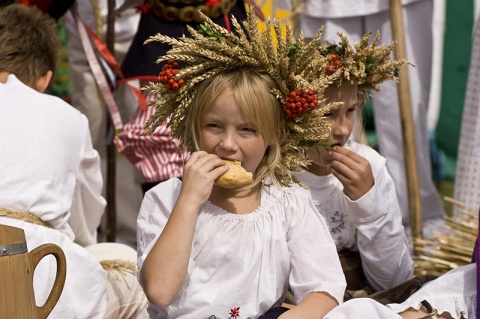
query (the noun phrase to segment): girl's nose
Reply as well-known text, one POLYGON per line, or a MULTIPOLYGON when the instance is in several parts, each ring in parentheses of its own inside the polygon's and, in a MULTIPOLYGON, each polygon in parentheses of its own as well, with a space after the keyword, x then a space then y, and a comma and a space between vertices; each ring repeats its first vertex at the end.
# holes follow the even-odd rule
POLYGON ((226 132, 223 136, 220 142, 220 147, 222 147, 224 149, 229 151, 236 150, 237 148, 236 138, 235 133, 230 132, 226 132))
POLYGON ((349 133, 350 135, 349 128, 346 121, 343 119, 338 119, 332 123, 332 135, 340 137, 348 137, 349 133))

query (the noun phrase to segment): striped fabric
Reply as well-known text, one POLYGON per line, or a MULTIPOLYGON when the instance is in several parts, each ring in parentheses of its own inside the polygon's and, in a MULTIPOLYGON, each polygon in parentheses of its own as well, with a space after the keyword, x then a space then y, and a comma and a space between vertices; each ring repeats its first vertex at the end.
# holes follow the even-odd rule
MULTIPOLYGON (((182 175, 184 161, 188 159, 188 154, 185 150, 180 157, 178 153, 179 141, 170 137, 170 129, 166 127, 167 121, 159 127, 150 135, 141 136, 148 118, 155 112, 155 108, 149 107, 145 110, 139 107, 129 122, 125 124, 123 131, 116 136, 114 140, 119 152, 129 159, 143 176, 146 182, 151 183, 163 181, 173 177, 178 177, 182 175)), ((147 93, 145 96, 147 103, 156 97, 147 93)))

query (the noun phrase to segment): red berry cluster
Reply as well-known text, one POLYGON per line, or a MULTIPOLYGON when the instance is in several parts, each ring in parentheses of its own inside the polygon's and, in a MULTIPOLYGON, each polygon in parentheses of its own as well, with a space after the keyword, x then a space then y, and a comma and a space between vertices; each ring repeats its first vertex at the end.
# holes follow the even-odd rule
POLYGON ((330 53, 329 56, 330 60, 330 64, 327 66, 325 71, 327 75, 332 75, 338 68, 342 67, 342 62, 340 58, 337 54, 333 53, 330 53))
POLYGON ((173 60, 168 60, 167 64, 164 65, 159 75, 159 81, 166 86, 169 90, 174 91, 175 91, 185 83, 184 79, 180 78, 181 79, 175 79, 176 74, 177 75, 179 67, 179 64, 173 60))
POLYGON ((293 91, 284 99, 286 103, 283 107, 284 112, 285 111, 288 117, 294 117, 299 116, 303 114, 310 109, 314 109, 318 103, 318 99, 316 95, 317 91, 315 90, 307 90, 309 91, 303 90, 293 91))

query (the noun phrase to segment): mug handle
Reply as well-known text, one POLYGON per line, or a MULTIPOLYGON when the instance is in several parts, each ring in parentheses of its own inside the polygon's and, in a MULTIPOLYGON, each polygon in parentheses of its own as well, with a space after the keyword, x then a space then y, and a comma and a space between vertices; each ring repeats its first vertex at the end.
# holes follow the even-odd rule
POLYGON ((57 263, 57 267, 55 281, 52 288, 50 293, 44 305, 40 307, 36 306, 39 319, 46 319, 56 304, 63 290, 64 285, 66 276, 66 261, 64 253, 62 249, 58 246, 54 244, 48 243, 50 244, 44 244, 37 247, 29 253, 30 260, 32 265, 33 271, 36 267, 39 261, 44 257, 50 254, 54 256, 57 263))

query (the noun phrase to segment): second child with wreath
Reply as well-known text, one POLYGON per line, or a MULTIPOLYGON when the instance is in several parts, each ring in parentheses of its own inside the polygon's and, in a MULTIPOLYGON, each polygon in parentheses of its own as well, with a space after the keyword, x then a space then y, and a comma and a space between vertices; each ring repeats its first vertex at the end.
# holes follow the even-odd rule
MULTIPOLYGON (((343 34, 339 33, 340 40, 338 44, 325 43, 319 46, 319 54, 325 63, 318 69, 320 77, 329 79, 330 86, 325 90, 326 102, 335 104, 326 115, 331 127, 330 137, 326 147, 313 146, 308 149, 309 164, 305 170, 297 174, 298 178, 308 186, 315 204, 326 220, 337 247, 347 279, 347 291, 344 299, 370 295, 376 292, 393 288, 411 279, 414 267, 413 261, 410 255, 410 246, 402 222, 402 217, 394 183, 386 165, 386 159, 369 146, 354 140, 352 132, 362 133, 362 110, 371 91, 381 91, 380 83, 390 80, 398 80, 397 74, 398 68, 409 63, 405 60, 395 60, 391 58, 394 45, 378 45, 380 37, 378 32, 370 44, 370 34, 365 34, 361 42, 357 44, 351 44, 343 34)), ((408 289, 412 290, 414 283, 418 287, 431 277, 423 277, 409 283, 408 289)), ((397 289, 395 298, 399 298, 397 289)))
POLYGON ((387 80, 397 80, 397 69, 408 61, 390 59, 394 44, 378 46, 379 32, 369 45, 369 34, 365 35, 360 43, 351 46, 348 39, 340 33, 340 44, 325 44, 319 47, 320 55, 326 58, 323 66, 318 68, 320 78, 329 78, 331 83, 325 91, 325 104, 331 106, 325 115, 329 122, 331 131, 328 143, 321 146, 316 145, 309 148, 308 155, 311 162, 305 171, 295 175, 308 185, 317 209, 325 218, 343 261, 342 250, 358 252, 361 269, 365 276, 362 280, 352 281, 347 270, 347 287, 353 282, 360 286, 346 291, 344 302, 323 318, 327 319, 361 318, 376 319, 453 319, 475 318, 476 304, 476 266, 472 264, 455 269, 440 277, 425 275, 410 279, 413 269, 409 246, 401 221, 401 215, 392 179, 385 165, 385 159, 368 146, 352 141, 350 134, 361 117, 361 110, 370 90, 381 91, 379 84, 387 80))

